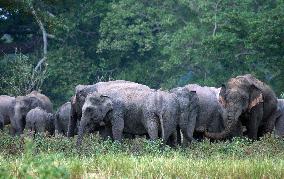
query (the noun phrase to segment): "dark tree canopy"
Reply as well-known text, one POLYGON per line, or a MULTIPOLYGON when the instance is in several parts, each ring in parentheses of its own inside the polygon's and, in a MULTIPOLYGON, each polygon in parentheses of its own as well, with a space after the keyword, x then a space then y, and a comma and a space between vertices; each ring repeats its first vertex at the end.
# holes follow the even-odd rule
POLYGON ((81 1, 61 0, 25 0, 21 1, 12 0, 8 1, 0 1, 0 73, 1 77, 0 86, 0 93, 17 95, 20 90, 11 90, 11 85, 18 89, 22 89, 29 80, 28 73, 32 73, 42 55, 43 48, 42 31, 35 16, 41 21, 47 33, 48 44, 47 48, 46 71, 41 88, 56 104, 63 103, 71 97, 77 84, 91 84, 101 80, 122 79, 134 81, 148 85, 154 88, 170 88, 191 83, 218 87, 230 77, 247 73, 251 73, 271 85, 279 96, 283 91, 284 85, 284 0, 278 0, 257 1, 251 0, 230 0, 226 1, 216 0, 203 0, 197 1, 175 0, 138 1, 132 0, 85 0, 81 1), (19 70, 19 66, 25 68, 24 72, 19 70), (22 74, 27 74, 24 78, 22 74))

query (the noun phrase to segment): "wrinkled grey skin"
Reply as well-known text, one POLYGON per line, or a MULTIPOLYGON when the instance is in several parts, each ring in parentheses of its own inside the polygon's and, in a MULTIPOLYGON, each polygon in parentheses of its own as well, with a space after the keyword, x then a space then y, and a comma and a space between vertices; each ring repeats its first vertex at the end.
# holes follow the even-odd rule
POLYGON ((52 113, 48 113, 44 110, 39 107, 35 107, 37 108, 32 109, 27 113, 26 120, 26 124, 25 128, 31 132, 32 133, 41 133, 48 132, 49 135, 53 135, 55 130, 54 122, 55 118, 53 114, 52 113))
POLYGON ((0 98, 0 129, 3 129, 4 125, 10 124, 11 122, 11 133, 13 134, 15 133, 16 125, 12 120, 14 115, 14 111, 15 99, 16 98, 4 95, 1 95, 0 98))
POLYGON ((26 121, 26 116, 29 111, 34 108, 39 107, 45 110, 49 113, 52 113, 52 104, 48 97, 36 91, 34 91, 29 94, 25 96, 18 96, 16 99, 16 100, 14 108, 14 116, 12 121, 16 124, 16 134, 22 134, 25 127, 26 121))
POLYGON ((173 93, 178 101, 179 105, 179 114, 177 130, 177 137, 178 137, 177 141, 179 145, 181 142, 181 135, 180 133, 181 131, 184 137, 187 141, 185 142, 190 142, 194 140, 193 135, 196 124, 197 117, 199 112, 199 99, 197 95, 196 91, 190 91, 188 88, 184 87, 178 87, 171 90, 169 92, 173 93))
MULTIPOLYGON (((85 102, 85 98, 86 98, 88 94, 96 92, 105 93, 103 92, 114 91, 120 91, 127 88, 128 89, 134 89, 139 88, 140 90, 145 89, 145 90, 149 90, 150 88, 144 85, 139 84, 132 82, 121 80, 115 80, 117 81, 101 82, 97 83, 93 85, 80 85, 76 86, 75 92, 75 96, 71 101, 71 113, 70 120, 68 126, 68 132, 67 136, 70 137, 74 136, 76 127, 77 126, 76 124, 81 120, 82 114, 82 108, 85 102)), ((94 126, 97 127, 99 126, 94 126)))
POLYGON ((92 123, 99 124, 101 126, 105 126, 106 130, 111 130, 112 134, 112 138, 117 141, 121 141, 124 133, 135 135, 146 135, 147 133, 145 126, 141 119, 143 115, 142 110, 143 101, 152 90, 148 89, 145 89, 143 85, 140 89, 137 85, 135 88, 123 88, 123 90, 111 90, 100 93, 96 92, 88 95, 84 104, 82 108, 82 117, 80 123, 77 142, 78 146, 80 145, 85 131, 86 126, 92 123))
POLYGON ((191 91, 196 91, 199 100, 198 103, 199 109, 196 122, 194 135, 195 139, 200 140, 204 138, 204 133, 205 131, 214 132, 220 132, 224 130, 224 126, 225 126, 223 118, 224 113, 220 104, 218 101, 217 96, 219 95, 220 89, 212 87, 203 86, 205 87, 203 87, 196 84, 189 84, 184 87, 191 91))
POLYGON ((68 124, 70 119, 71 107, 71 102, 67 102, 61 106, 58 110, 55 115, 55 134, 61 134, 66 136, 68 131, 68 124))
POLYGON ((151 140, 156 140, 160 137, 163 141, 167 141, 172 135, 172 141, 168 144, 174 146, 177 144, 176 137, 177 139, 177 129, 179 122, 180 113, 179 108, 179 103, 177 99, 175 94, 159 90, 148 93, 150 94, 146 95, 142 102, 142 115, 141 122, 146 130, 151 140))
POLYGON ((276 119, 274 133, 275 135, 280 137, 284 137, 284 99, 278 99, 278 111, 280 112, 280 116, 276 119))
POLYGON ((267 85, 253 77, 252 75, 248 74, 249 75, 239 76, 235 78, 231 78, 226 84, 222 86, 219 99, 221 103, 226 111, 227 116, 225 121, 227 122, 225 130, 220 133, 205 133, 206 136, 213 139, 224 139, 231 135, 234 130, 238 129, 242 132, 242 126, 245 126, 247 131, 247 136, 251 139, 256 139, 273 130, 276 119, 279 115, 277 108, 277 99, 275 94, 271 88, 267 85))

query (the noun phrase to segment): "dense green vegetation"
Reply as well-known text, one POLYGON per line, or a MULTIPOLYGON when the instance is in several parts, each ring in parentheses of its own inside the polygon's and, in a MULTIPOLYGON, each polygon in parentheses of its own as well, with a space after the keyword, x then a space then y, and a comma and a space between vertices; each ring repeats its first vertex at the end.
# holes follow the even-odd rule
POLYGON ((14 138, 5 133, 1 133, 0 138, 0 172, 0 178, 26 178, 30 177, 49 178, 83 178, 81 177, 102 178, 114 177, 125 178, 141 177, 148 178, 174 178, 178 177, 183 178, 229 178, 284 178, 284 141, 276 138, 267 136, 259 141, 253 142, 246 139, 235 139, 231 142, 227 142, 211 143, 207 141, 192 144, 189 148, 182 148, 172 149, 164 145, 160 142, 150 142, 142 138, 128 141, 121 144, 99 140, 97 136, 91 135, 85 138, 81 153, 75 148, 75 139, 68 139, 64 137, 59 137, 51 138, 39 135, 33 140, 27 137, 23 137, 14 138))
POLYGON ((132 0, 95 0, 74 1, 68 0, 60 1, 42 0, 38 1, 28 0, 21 1, 0 1, 0 49, 2 50, 0 58, 0 72, 1 78, 0 93, 17 95, 25 93, 31 89, 41 88, 57 105, 69 99, 73 93, 74 86, 78 84, 91 84, 101 80, 118 79, 124 79, 142 83, 154 88, 169 88, 190 83, 196 83, 212 86, 219 86, 230 77, 246 73, 252 73, 262 80, 270 84, 279 95, 283 91, 284 43, 284 0, 278 0, 230 0, 226 1, 214 0, 203 0, 197 1, 175 0, 136 1, 132 0), (49 35, 48 42, 46 66, 37 75, 32 75, 32 70, 42 56, 42 32, 37 22, 36 17, 41 21, 49 35), (8 48, 10 46, 17 47, 17 54, 12 50, 8 48), (30 85, 31 81, 37 81, 36 85, 30 85), (25 54, 24 58, 20 57, 21 53, 25 54))
MULTIPOLYGON (((251 73, 272 86, 278 96, 284 91, 284 0, 278 0, 152 0, 83 0, 79 1, 67 0, 0 0, 0 94, 23 95, 34 89, 41 89, 57 106, 67 101, 74 93, 74 87, 78 84, 90 84, 111 79, 123 79, 142 83, 153 88, 170 88, 191 83, 218 87, 231 77, 247 73, 251 73), (43 51, 44 44, 42 39, 43 31, 42 26, 47 34, 47 54, 43 51), (39 69, 38 64, 41 59, 45 59, 39 69)), ((142 139, 137 139, 119 144, 108 141, 102 141, 92 135, 86 137, 80 154, 75 146, 76 138, 70 139, 63 137, 47 137, 39 135, 33 140, 26 137, 12 137, 5 132, 0 132, 0 178, 105 178, 109 177, 132 178, 177 178, 284 178, 284 141, 268 136, 256 142, 252 142, 246 139, 235 139, 230 142, 211 143, 207 141, 192 144, 189 148, 172 149, 159 142, 152 142, 142 139)))

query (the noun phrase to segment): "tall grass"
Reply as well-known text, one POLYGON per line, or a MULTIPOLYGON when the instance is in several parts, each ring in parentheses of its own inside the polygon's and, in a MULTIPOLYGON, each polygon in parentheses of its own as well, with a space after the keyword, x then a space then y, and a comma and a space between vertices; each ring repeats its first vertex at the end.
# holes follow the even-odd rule
POLYGON ((109 141, 100 141, 96 135, 91 135, 85 138, 84 143, 80 151, 76 149, 75 142, 76 138, 70 139, 63 137, 46 137, 43 135, 38 135, 33 139, 26 137, 12 137, 5 133, 0 133, 0 178, 108 178, 112 177, 117 178, 225 178, 284 178, 284 141, 281 139, 277 139, 272 136, 267 136, 259 141, 253 142, 246 139, 237 138, 230 142, 224 142, 212 143, 208 141, 193 143, 190 147, 173 149, 162 144, 161 141, 154 142, 150 142, 144 139, 127 140, 121 144, 109 141))

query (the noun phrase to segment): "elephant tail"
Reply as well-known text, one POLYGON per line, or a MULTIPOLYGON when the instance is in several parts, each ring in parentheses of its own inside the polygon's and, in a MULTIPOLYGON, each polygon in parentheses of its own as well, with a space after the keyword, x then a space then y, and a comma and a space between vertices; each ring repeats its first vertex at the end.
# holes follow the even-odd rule
POLYGON ((162 114, 158 114, 158 115, 160 122, 161 130, 162 134, 161 137, 164 141, 165 137, 164 128, 164 123, 162 114))

